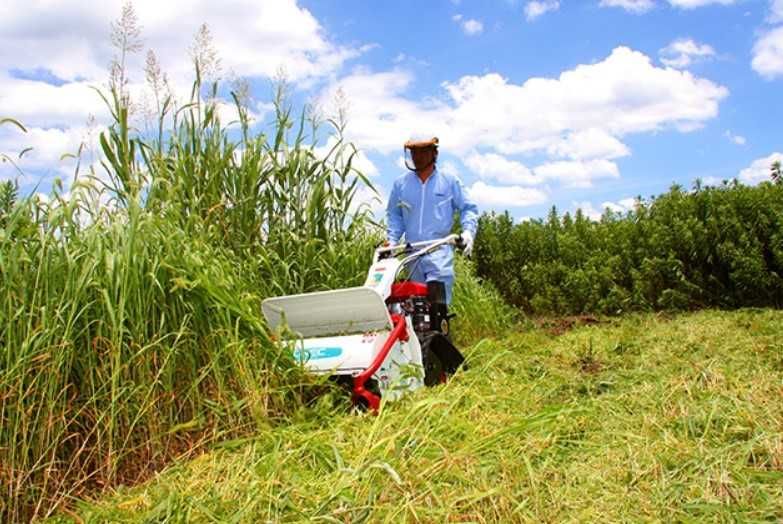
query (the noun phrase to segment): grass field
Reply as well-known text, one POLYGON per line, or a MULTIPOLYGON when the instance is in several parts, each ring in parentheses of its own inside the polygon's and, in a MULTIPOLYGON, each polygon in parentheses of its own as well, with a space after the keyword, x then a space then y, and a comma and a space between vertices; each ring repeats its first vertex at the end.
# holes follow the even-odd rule
POLYGON ((302 413, 294 421, 243 440, 226 442, 194 460, 176 464, 142 486, 118 489, 113 495, 94 501, 81 501, 56 520, 83 522, 213 522, 316 521, 329 522, 704 521, 780 521, 783 510, 783 311, 742 310, 734 312, 707 311, 673 316, 637 315, 574 327, 562 333, 561 324, 526 328, 505 338, 480 340, 466 350, 471 367, 446 385, 418 392, 399 403, 384 405, 379 416, 347 414, 327 405, 302 413))

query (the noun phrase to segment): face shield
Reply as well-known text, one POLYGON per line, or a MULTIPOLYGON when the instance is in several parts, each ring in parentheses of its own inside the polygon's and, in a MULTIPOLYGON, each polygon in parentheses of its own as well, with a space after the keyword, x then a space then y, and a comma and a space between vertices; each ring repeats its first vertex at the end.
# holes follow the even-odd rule
POLYGON ((409 141, 404 144, 404 158, 407 169, 417 172, 424 171, 434 164, 437 158, 438 139, 434 138, 424 141, 409 141))

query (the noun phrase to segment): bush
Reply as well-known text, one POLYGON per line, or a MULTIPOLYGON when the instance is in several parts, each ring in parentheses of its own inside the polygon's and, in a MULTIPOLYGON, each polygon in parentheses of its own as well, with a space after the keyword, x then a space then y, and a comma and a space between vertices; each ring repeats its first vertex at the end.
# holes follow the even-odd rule
POLYGON ((782 306, 783 299, 783 187, 768 181, 752 188, 735 182, 716 187, 697 187, 689 193, 677 186, 647 203, 638 200, 636 209, 623 214, 606 211, 599 221, 588 220, 579 210, 572 218, 568 213, 560 217, 554 208, 547 219, 515 224, 508 214, 486 214, 480 218, 475 253, 478 275, 492 282, 511 303, 533 313, 575 314, 590 312, 616 314, 631 310, 685 310, 705 307, 782 306))

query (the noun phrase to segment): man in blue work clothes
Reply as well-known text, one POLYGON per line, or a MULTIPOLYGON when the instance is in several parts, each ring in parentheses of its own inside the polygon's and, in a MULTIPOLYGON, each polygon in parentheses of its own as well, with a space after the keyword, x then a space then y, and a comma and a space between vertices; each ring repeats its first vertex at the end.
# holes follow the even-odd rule
MULTIPOLYGON (((427 140, 409 141, 404 144, 407 168, 411 170, 394 181, 387 207, 387 239, 390 244, 399 244, 404 234, 405 242, 411 243, 441 238, 450 234, 455 210, 459 211, 465 255, 470 256, 477 225, 478 209, 469 197, 460 179, 456 176, 443 173, 437 170, 438 138, 427 140)), ((410 278, 416 282, 440 281, 444 283, 447 303, 451 302, 454 278, 453 257, 453 246, 445 246, 423 258, 414 268, 410 278)))

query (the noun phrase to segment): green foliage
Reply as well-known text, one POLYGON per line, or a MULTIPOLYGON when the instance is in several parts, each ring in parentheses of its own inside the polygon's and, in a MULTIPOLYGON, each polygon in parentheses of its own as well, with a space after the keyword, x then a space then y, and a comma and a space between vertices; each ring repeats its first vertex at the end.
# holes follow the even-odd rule
POLYGON ((783 184, 783 171, 781 167, 781 161, 774 161, 771 167, 771 178, 777 185, 783 184))
POLYGON ((0 227, 5 227, 9 216, 12 212, 18 198, 18 187, 13 181, 2 181, 0 184, 0 227))
POLYGON ((505 335, 519 320, 515 310, 507 304, 491 283, 485 282, 476 275, 474 264, 469 260, 460 256, 456 258, 455 267, 456 277, 454 287, 454 297, 450 309, 456 316, 452 324, 456 343, 458 347, 463 347, 487 337, 500 337, 505 335))
POLYGON ((214 100, 217 84, 204 100, 198 73, 192 100, 180 108, 166 100, 157 118, 171 124, 151 140, 131 127, 127 97, 116 90, 102 95, 115 121, 100 137, 101 171, 80 172, 66 195, 58 184, 51 199, 19 198, 12 183, 0 184, 0 426, 0 520, 23 520, 44 516, 75 495, 110 485, 136 482, 180 454, 195 451, 215 441, 245 435, 287 419, 308 403, 311 382, 272 338, 259 311, 265 296, 360 284, 379 236, 366 210, 354 204, 355 192, 369 182, 351 166, 357 150, 342 141, 337 127, 331 131, 337 143, 324 157, 314 155, 317 126, 303 117, 294 120, 291 106, 279 96, 270 135, 251 130, 246 108, 236 99, 241 125, 232 131, 220 122, 214 100))
POLYGON ((534 313, 573 313, 596 312, 614 314, 634 310, 679 310, 705 307, 782 306, 783 299, 783 186, 767 183, 750 187, 734 183, 686 192, 677 186, 648 203, 637 201, 637 208, 623 215, 606 210, 599 222, 589 220, 580 212, 562 217, 553 209, 546 221, 536 220, 515 225, 509 215, 484 215, 480 220, 475 252, 478 274, 493 283, 510 302, 534 313))

